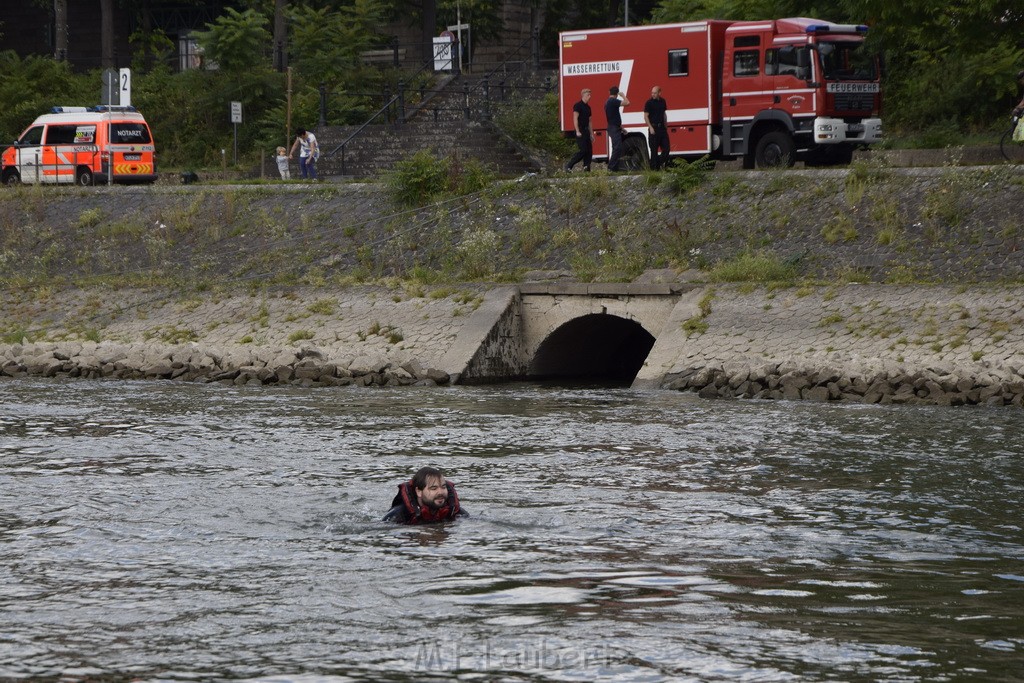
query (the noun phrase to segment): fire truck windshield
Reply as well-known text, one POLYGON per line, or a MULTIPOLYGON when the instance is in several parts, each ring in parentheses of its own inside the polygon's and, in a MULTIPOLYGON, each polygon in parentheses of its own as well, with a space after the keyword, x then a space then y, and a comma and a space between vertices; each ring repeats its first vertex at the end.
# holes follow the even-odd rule
POLYGON ((817 51, 820 57, 822 72, 826 81, 873 81, 877 79, 877 61, 876 56, 865 49, 863 41, 855 41, 832 42, 823 40, 817 46, 817 51))

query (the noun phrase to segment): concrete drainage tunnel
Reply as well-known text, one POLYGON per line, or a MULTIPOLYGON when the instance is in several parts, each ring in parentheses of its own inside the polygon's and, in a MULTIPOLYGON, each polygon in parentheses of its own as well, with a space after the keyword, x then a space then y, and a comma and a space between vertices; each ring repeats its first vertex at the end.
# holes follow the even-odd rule
POLYGON ((629 384, 641 369, 656 339, 637 322, 612 315, 590 314, 570 320, 552 332, 539 346, 528 368, 527 380, 603 381, 629 384))

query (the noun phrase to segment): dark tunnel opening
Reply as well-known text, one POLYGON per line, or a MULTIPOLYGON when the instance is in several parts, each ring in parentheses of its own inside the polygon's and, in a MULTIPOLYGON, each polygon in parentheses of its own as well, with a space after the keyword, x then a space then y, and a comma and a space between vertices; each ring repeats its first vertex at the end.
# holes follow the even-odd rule
POLYGON ((638 374, 655 342, 655 338, 637 322, 608 314, 590 314, 572 320, 559 327, 541 343, 528 369, 528 380, 549 380, 598 381, 630 384, 638 374))

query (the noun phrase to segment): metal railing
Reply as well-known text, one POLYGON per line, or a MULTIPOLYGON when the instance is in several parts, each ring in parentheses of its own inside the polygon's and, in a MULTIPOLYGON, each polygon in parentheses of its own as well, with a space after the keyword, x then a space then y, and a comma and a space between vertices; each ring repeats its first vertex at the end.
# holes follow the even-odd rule
POLYGON ((80 177, 88 177, 88 182, 81 181, 81 185, 96 185, 95 161, 100 149, 96 146, 75 145, 73 150, 63 150, 61 145, 7 145, 0 148, 4 161, 0 170, 0 181, 4 184, 13 184, 19 182, 30 184, 78 184, 80 177), (42 161, 44 147, 48 149, 46 156, 52 156, 57 160, 47 164, 42 161), (15 150, 16 159, 10 164, 6 163, 11 149, 15 150))
MULTIPOLYGON (((508 83, 508 77, 536 70, 540 67, 539 48, 539 32, 534 30, 500 62, 474 84, 465 83, 459 95, 462 102, 458 107, 446 106, 427 108, 425 104, 438 95, 454 92, 451 87, 429 88, 422 87, 415 89, 419 96, 418 111, 432 111, 435 122, 442 111, 460 111, 466 120, 473 120, 473 111, 478 111, 481 119, 489 120, 493 114, 492 107, 496 102, 504 102, 510 93, 527 90, 550 91, 551 85, 539 87, 508 83), (501 75, 497 83, 497 101, 492 96, 492 84, 501 75), (531 51, 528 58, 523 54, 528 45, 531 51)), ((330 158, 340 155, 341 174, 347 175, 346 150, 351 143, 362 135, 371 124, 383 117, 390 124, 389 112, 396 109, 395 124, 401 125, 407 122, 406 99, 407 92, 406 82, 414 80, 426 71, 432 70, 437 58, 442 55, 436 50, 419 68, 397 84, 398 92, 393 96, 386 90, 384 96, 385 104, 336 146, 323 156, 330 158)), ((322 83, 320 90, 320 128, 327 126, 327 104, 328 92, 322 83)), ((459 78, 458 63, 452 63, 454 78, 459 78)))

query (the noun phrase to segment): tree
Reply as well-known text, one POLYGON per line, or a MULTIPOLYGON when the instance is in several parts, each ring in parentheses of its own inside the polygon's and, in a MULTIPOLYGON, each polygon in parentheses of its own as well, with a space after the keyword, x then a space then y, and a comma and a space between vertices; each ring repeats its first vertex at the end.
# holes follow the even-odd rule
POLYGON ((101 66, 104 68, 111 68, 115 66, 114 51, 114 0, 100 0, 101 30, 101 66))
POLYGON ((288 46, 286 17, 287 7, 287 0, 275 0, 274 19, 273 24, 274 68, 280 71, 287 69, 287 50, 288 46))
POLYGON ((54 0, 55 22, 55 31, 54 58, 58 61, 63 61, 67 58, 68 44, 68 23, 67 0, 54 0))
POLYGON ((1015 92, 1014 74, 1024 65, 1024 6, 1017 0, 906 0, 899 2, 885 0, 662 0, 652 18, 659 23, 712 18, 750 20, 796 16, 811 16, 840 23, 868 23, 868 45, 885 56, 885 89, 887 129, 940 127, 949 130, 952 139, 959 138, 958 130, 986 125, 1009 107, 1009 99, 1015 92))
POLYGON ((206 31, 196 33, 197 39, 202 46, 206 55, 222 69, 229 72, 237 72, 250 69, 264 61, 263 56, 266 47, 271 38, 265 27, 268 18, 251 8, 241 12, 232 8, 227 8, 224 14, 208 25, 206 31))

